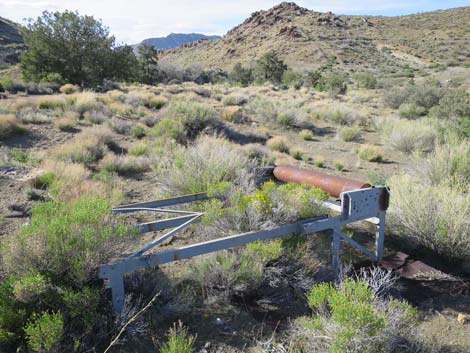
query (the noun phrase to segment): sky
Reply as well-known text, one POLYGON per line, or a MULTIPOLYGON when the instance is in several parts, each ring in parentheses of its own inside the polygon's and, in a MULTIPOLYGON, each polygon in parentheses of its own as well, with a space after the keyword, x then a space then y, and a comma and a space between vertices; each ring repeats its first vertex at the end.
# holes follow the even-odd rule
MULTIPOLYGON (((198 33, 223 35, 234 26, 240 23, 253 12, 262 9, 268 9, 282 1, 256 0, 81 0, 77 1, 65 0, 0 0, 0 16, 21 23, 25 23, 25 19, 38 17, 44 10, 53 11, 76 10, 81 14, 91 15, 102 20, 110 29, 120 43, 132 44, 137 43, 146 38, 166 36, 171 33, 198 33)), ((470 0, 322 0, 297 0, 297 5, 313 10, 323 12, 330 11, 339 14, 385 15, 400 15, 463 6, 470 6, 470 0)))

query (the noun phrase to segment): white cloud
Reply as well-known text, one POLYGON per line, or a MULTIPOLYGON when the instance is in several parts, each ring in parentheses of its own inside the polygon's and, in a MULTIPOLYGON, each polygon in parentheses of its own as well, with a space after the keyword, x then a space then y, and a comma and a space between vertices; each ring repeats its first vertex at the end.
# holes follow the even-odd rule
MULTIPOLYGON (((134 43, 148 37, 166 35, 172 32, 199 32, 209 34, 223 34, 234 25, 242 21, 253 12, 260 9, 267 9, 281 1, 261 0, 163 0, 83 0, 78 1, 68 0, 0 0, 0 14, 4 17, 20 22, 25 18, 38 17, 43 10, 77 10, 83 14, 89 14, 101 19, 105 23, 121 42, 134 43)), ((318 11, 331 11, 339 13, 367 13, 407 12, 417 9, 429 7, 429 2, 434 4, 438 1, 417 0, 413 1, 399 0, 364 0, 360 1, 334 0, 327 1, 315 0, 298 0, 299 5, 318 11)), ((442 0, 442 7, 452 6, 451 2, 442 0)), ((453 2, 465 2, 462 0, 456 0, 453 2)))

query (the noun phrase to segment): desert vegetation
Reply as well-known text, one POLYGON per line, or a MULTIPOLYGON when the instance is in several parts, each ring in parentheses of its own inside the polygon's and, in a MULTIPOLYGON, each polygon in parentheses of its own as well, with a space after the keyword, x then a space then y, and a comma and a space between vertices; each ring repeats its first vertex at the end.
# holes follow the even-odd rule
MULTIPOLYGON (((73 12, 45 13, 23 30, 28 49, 21 56, 20 67, 1 72, 0 139, 0 352, 128 352, 143 343, 142 350, 169 353, 212 352, 465 352, 470 348, 465 337, 469 327, 457 323, 455 317, 468 300, 463 288, 470 273, 468 261, 470 254, 470 70, 466 67, 427 66, 383 68, 340 66, 332 56, 318 68, 295 65, 281 52, 266 49, 250 63, 240 60, 222 70, 164 62, 165 56, 150 46, 140 46, 136 56, 129 46, 118 46, 100 21, 73 12), (340 278, 334 278, 330 265, 329 237, 324 233, 303 237, 295 234, 271 241, 262 241, 126 275, 125 311, 121 317, 113 316, 109 292, 97 275, 99 265, 129 255, 158 234, 138 235, 132 217, 112 214, 115 205, 206 191, 212 198, 182 207, 188 211, 201 212, 201 219, 162 245, 163 249, 271 227, 328 214, 322 203, 330 197, 324 191, 308 185, 259 181, 258 166, 291 165, 391 187, 391 202, 387 217, 386 256, 397 251, 412 253, 438 267, 424 287, 436 278, 459 284, 459 291, 442 289, 442 298, 452 309, 443 311, 401 289, 405 283, 391 272, 371 266, 361 270, 349 268, 347 262, 362 263, 364 258, 346 245, 342 250, 345 261, 340 278), (66 42, 56 49, 58 37, 44 35, 52 28, 55 32, 77 30, 85 32, 78 43, 66 42), (85 61, 79 66, 75 46, 83 44, 85 61), (446 337, 430 328, 439 319, 438 331, 446 332, 446 337), (71 63, 64 72, 62 58, 71 63), (21 69, 22 79, 13 74, 21 69)), ((373 236, 363 223, 344 230, 345 234, 373 246, 373 236)), ((139 213, 138 222, 154 220, 139 213)), ((391 60, 387 47, 379 54, 391 60)), ((411 280, 422 281, 419 273, 411 280)))

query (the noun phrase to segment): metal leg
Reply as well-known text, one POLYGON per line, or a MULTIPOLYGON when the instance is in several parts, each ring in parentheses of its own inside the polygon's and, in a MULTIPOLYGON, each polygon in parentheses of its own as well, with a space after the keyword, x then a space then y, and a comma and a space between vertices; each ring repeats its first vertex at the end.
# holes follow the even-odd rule
POLYGON ((380 211, 378 215, 379 221, 377 225, 376 236, 376 261, 380 261, 383 255, 384 246, 385 226, 385 213, 384 211, 380 211))
POLYGON ((334 230, 332 230, 330 234, 331 234, 332 240, 332 265, 336 278, 339 274, 340 268, 340 259, 339 261, 340 255, 340 235, 334 230))
POLYGON ((109 281, 109 286, 112 292, 112 303, 117 317, 121 316, 124 306, 124 301, 125 297, 123 275, 122 273, 116 271, 110 276, 109 281))

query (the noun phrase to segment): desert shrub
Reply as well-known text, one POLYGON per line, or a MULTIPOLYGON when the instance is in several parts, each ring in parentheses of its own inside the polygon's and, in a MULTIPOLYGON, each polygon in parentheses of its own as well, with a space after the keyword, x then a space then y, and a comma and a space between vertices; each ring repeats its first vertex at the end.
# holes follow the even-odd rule
POLYGON ((9 135, 13 135, 22 131, 14 114, 0 114, 0 139, 2 139, 11 136, 9 135))
POLYGON ((299 150, 292 150, 294 151, 290 151, 292 152, 290 153, 293 158, 297 160, 302 160, 304 157, 305 156, 303 151, 299 150))
POLYGON ((430 185, 417 178, 403 175, 391 177, 388 183, 393 190, 393 196, 389 213, 390 225, 394 232, 402 237, 415 243, 433 249, 438 253, 449 258, 457 258, 464 259, 470 256, 470 220, 468 216, 470 209, 470 194, 468 188, 468 184, 449 186, 445 181, 436 185, 430 185))
POLYGON ((446 93, 439 102, 439 105, 432 109, 431 114, 439 118, 454 119, 464 117, 470 117, 470 94, 463 89, 457 89, 455 90, 451 90, 446 93))
POLYGON ((168 102, 169 101, 165 98, 160 96, 152 96, 154 97, 150 97, 145 104, 146 107, 150 109, 153 109, 158 110, 165 106, 168 102))
POLYGON ((427 112, 429 109, 438 104, 442 96, 443 92, 437 85, 431 82, 427 82, 419 85, 412 85, 410 84, 404 87, 394 87, 391 89, 385 91, 384 100, 385 104, 392 108, 396 109, 405 103, 413 104, 423 109, 427 112))
POLYGON ((112 154, 107 154, 100 162, 100 166, 101 170, 111 173, 115 172, 120 175, 125 176, 131 176, 139 174, 146 172, 150 170, 150 163, 149 159, 144 157, 128 156, 120 156, 112 154))
POLYGON ((371 162, 380 162, 383 160, 382 153, 381 149, 377 146, 371 145, 361 145, 358 150, 358 155, 360 159, 371 162))
POLYGON ((131 127, 130 134, 134 137, 140 139, 144 137, 146 135, 146 131, 145 127, 140 124, 137 124, 131 127))
POLYGON ((335 165, 335 169, 339 171, 345 170, 344 169, 344 165, 340 162, 336 162, 335 165))
POLYGON ((281 83, 283 74, 287 69, 287 65, 281 60, 279 58, 275 52, 271 51, 261 56, 256 62, 253 71, 253 75, 255 79, 258 83, 263 83, 269 81, 275 84, 281 83))
POLYGON ((267 145, 269 149, 280 152, 285 153, 289 153, 289 147, 287 141, 282 137, 278 136, 272 138, 267 141, 267 145))
POLYGON ((303 140, 310 141, 314 139, 314 135, 311 130, 303 129, 305 130, 300 131, 300 133, 299 133, 303 140))
POLYGON ((242 111, 240 107, 236 106, 227 106, 221 113, 221 117, 223 120, 239 124, 247 122, 247 118, 244 116, 242 111))
POLYGON ((351 126, 354 124, 364 124, 364 117, 358 113, 352 110, 345 108, 340 108, 324 112, 324 118, 328 121, 337 125, 346 126, 351 126))
POLYGON ((212 220, 212 224, 218 233, 230 230, 245 231, 259 230, 261 228, 269 227, 273 224, 284 224, 293 221, 317 216, 324 212, 321 202, 327 198, 326 193, 316 188, 307 185, 291 183, 284 184, 277 186, 274 182, 270 181, 263 184, 261 188, 247 195, 243 195, 239 192, 235 192, 231 194, 228 200, 225 200, 226 207, 222 209, 218 208, 221 205, 216 205, 216 210, 212 209, 212 214, 218 214, 217 218, 212 220))
POLYGON ((426 114, 426 109, 413 103, 404 103, 400 105, 399 110, 399 114, 401 118, 412 119, 416 119, 426 114))
POLYGON ((195 340, 193 336, 189 335, 187 328, 184 327, 181 321, 179 321, 173 325, 173 327, 169 329, 167 336, 167 341, 160 350, 160 353, 189 353, 193 352, 193 348, 195 340))
MULTIPOLYGON (((182 129, 180 134, 172 134, 177 136, 176 140, 181 143, 186 143, 185 139, 192 139, 196 137, 202 129, 211 124, 216 117, 216 112, 212 107, 206 104, 191 101, 184 99, 179 99, 177 100, 173 99, 170 103, 165 111, 165 124, 170 125, 167 120, 173 120, 174 122, 173 126, 169 130, 174 131, 174 129, 182 129)), ((160 124, 159 122, 154 129, 160 124)))
POLYGON ((166 188, 174 193, 186 194, 206 191, 212 185, 222 182, 233 181, 238 178, 240 173, 250 167, 252 163, 241 151, 238 147, 221 138, 202 136, 186 148, 182 147, 178 148, 171 156, 167 156, 167 159, 157 166, 156 170, 162 177, 161 179, 166 188))
POLYGON ((46 189, 52 186, 55 181, 56 178, 54 173, 50 171, 49 171, 42 173, 34 178, 31 182, 34 187, 38 189, 46 189))
POLYGON ((376 88, 377 84, 377 80, 375 76, 371 73, 369 72, 365 72, 363 73, 359 73, 353 76, 357 83, 360 88, 372 89, 376 88))
POLYGON ((276 119, 278 124, 283 127, 288 127, 294 125, 297 119, 296 118, 296 114, 297 112, 295 110, 287 109, 278 112, 277 119, 276 119))
POLYGON ((149 148, 147 144, 142 142, 132 145, 129 149, 129 154, 133 156, 141 156, 145 155, 149 152, 149 148))
POLYGON ((126 135, 130 134, 133 125, 129 121, 117 118, 112 118, 114 119, 109 120, 109 125, 113 131, 119 134, 126 135))
POLYGON ((333 73, 333 72, 324 75, 320 78, 315 87, 320 90, 328 92, 334 96, 341 94, 345 94, 347 90, 347 77, 340 73, 333 73))
POLYGON ((96 100, 96 94, 89 92, 82 92, 70 97, 74 102, 73 108, 80 114, 80 117, 83 117, 86 112, 100 110, 103 104, 96 100))
POLYGON ((169 137, 180 143, 186 143, 186 136, 183 124, 181 121, 165 118, 160 120, 155 124, 150 132, 150 135, 160 137, 169 137))
POLYGON ((314 165, 319 168, 324 168, 325 166, 325 160, 321 157, 317 157, 313 162, 314 165))
POLYGON ((50 111, 41 111, 34 108, 23 108, 17 114, 18 118, 22 123, 27 124, 43 124, 50 123, 54 117, 54 113, 50 111))
POLYGON ((26 325, 25 329, 28 345, 33 352, 40 352, 49 351, 56 346, 57 346, 62 337, 64 323, 61 312, 53 313, 46 313, 33 315, 30 322, 26 325))
POLYGON ((38 105, 39 109, 48 109, 52 110, 59 109, 63 110, 67 104, 64 98, 60 96, 51 96, 53 97, 48 97, 42 98, 38 100, 38 105))
POLYGON ((87 111, 84 115, 84 119, 90 122, 90 123, 99 125, 104 123, 106 121, 111 117, 111 112, 110 112, 106 110, 95 110, 93 111, 87 111))
POLYGON ((222 103, 226 106, 236 105, 240 106, 246 104, 248 101, 248 96, 244 94, 240 93, 233 93, 223 98, 222 103))
POLYGON ((351 127, 345 126, 347 127, 343 127, 339 128, 337 134, 340 139, 346 142, 348 142, 356 140, 360 138, 361 134, 361 130, 359 127, 353 126, 349 126, 351 127))
POLYGON ((9 274, 17 274, 40 273, 45 274, 55 282, 74 285, 86 282, 94 276, 98 265, 105 262, 123 246, 135 233, 130 227, 112 220, 111 215, 111 203, 103 197, 85 195, 77 199, 66 202, 62 201, 53 201, 37 204, 31 209, 31 220, 29 224, 22 227, 19 234, 6 240, 1 250, 4 267, 9 274))
POLYGON ((435 149, 427 158, 415 157, 412 170, 414 174, 424 181, 431 185, 438 185, 446 183, 450 185, 464 185, 470 183, 470 142, 466 140, 459 143, 447 142, 442 144, 436 145, 435 149))
POLYGON ((53 155, 56 159, 68 162, 77 163, 83 163, 87 165, 98 161, 107 153, 108 148, 115 149, 116 145, 109 130, 105 129, 92 129, 85 132, 73 141, 65 143, 61 147, 54 151, 53 155))
POLYGON ((384 144, 388 145, 394 149, 406 153, 410 153, 414 151, 421 151, 428 152, 433 150, 437 135, 436 129, 433 125, 432 121, 425 119, 415 120, 417 121, 390 119, 386 119, 381 123, 379 127, 382 133, 382 137, 384 144))
POLYGON ((228 77, 231 82, 237 84, 239 84, 245 87, 249 85, 253 82, 254 78, 253 77, 253 72, 251 68, 247 68, 243 67, 240 63, 238 63, 234 65, 234 66, 228 77))
POLYGON ((80 91, 80 87, 78 85, 70 84, 66 84, 62 86, 61 86, 59 90, 61 93, 66 94, 70 94, 77 93, 80 91))
POLYGON ((392 299, 384 299, 379 296, 384 287, 390 286, 391 278, 386 275, 376 275, 377 278, 371 279, 371 274, 356 279, 346 278, 336 286, 328 283, 316 284, 307 295, 308 304, 314 311, 313 319, 306 319, 296 323, 302 325, 303 332, 302 336, 294 334, 291 340, 291 346, 298 347, 299 351, 357 352, 391 352, 397 347, 401 337, 408 335, 416 320, 416 311, 407 303, 392 299))
POLYGON ((276 121, 278 112, 275 102, 269 99, 259 96, 249 102, 247 106, 248 111, 252 113, 252 114, 256 114, 257 118, 262 122, 269 122, 276 121))
POLYGON ((291 69, 287 69, 283 74, 282 79, 282 83, 288 86, 290 86, 294 87, 298 89, 302 86, 303 82, 303 76, 301 72, 298 72, 291 69))
POLYGON ((74 112, 68 111, 60 118, 54 120, 54 125, 58 128, 63 131, 73 131, 78 121, 78 115, 74 112))

